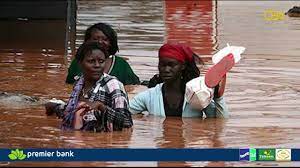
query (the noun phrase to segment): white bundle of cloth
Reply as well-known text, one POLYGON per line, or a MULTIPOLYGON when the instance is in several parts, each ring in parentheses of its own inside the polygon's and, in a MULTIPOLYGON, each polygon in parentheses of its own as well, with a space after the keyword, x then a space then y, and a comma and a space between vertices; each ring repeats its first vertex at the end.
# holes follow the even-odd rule
MULTIPOLYGON (((205 81, 205 76, 201 76, 189 81, 186 85, 185 98, 188 103, 190 104, 193 109, 202 110, 208 106, 211 102, 213 100, 214 92, 214 88, 210 88, 206 86, 205 81)), ((245 51, 245 47, 237 46, 229 46, 227 43, 227 46, 219 51, 215 54, 213 55, 212 60, 213 63, 216 64, 226 56, 230 54, 232 54, 234 59, 234 62, 237 63, 241 60, 241 54, 245 51)))

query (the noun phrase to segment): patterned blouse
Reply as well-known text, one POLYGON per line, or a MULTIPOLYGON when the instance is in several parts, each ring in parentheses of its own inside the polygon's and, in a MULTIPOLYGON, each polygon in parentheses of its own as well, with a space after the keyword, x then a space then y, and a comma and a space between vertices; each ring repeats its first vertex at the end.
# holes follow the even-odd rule
MULTIPOLYGON (((106 106, 106 110, 102 112, 100 111, 92 111, 91 113, 87 113, 93 117, 88 116, 87 118, 96 118, 93 120, 84 120, 81 130, 93 131, 97 132, 104 131, 121 130, 124 128, 130 128, 133 124, 131 114, 128 109, 128 99, 127 94, 122 83, 120 82, 114 77, 104 73, 101 77, 96 83, 94 87, 87 93, 89 102, 100 101, 106 106)), ((75 116, 76 112, 76 108, 79 103, 79 99, 81 91, 83 87, 84 82, 84 78, 81 77, 74 87, 69 100, 65 111, 63 116, 62 129, 74 129, 75 116)))

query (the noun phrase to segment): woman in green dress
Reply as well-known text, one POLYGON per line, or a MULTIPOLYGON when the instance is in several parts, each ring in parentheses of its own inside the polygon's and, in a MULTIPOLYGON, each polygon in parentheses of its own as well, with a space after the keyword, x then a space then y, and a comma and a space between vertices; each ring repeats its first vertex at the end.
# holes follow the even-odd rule
MULTIPOLYGON (((106 60, 104 69, 104 73, 117 77, 117 79, 125 85, 129 85, 140 84, 139 78, 137 76, 133 71, 127 61, 120 57, 115 55, 119 50, 116 32, 112 28, 110 25, 103 23, 97 23, 90 27, 86 30, 85 35, 84 42, 94 41, 98 41, 106 46, 110 57, 106 60)), ((73 59, 70 66, 68 70, 68 75, 66 79, 66 83, 71 84, 72 84, 79 79, 82 73, 82 71, 76 59, 73 59)), ((79 47, 78 51, 81 50, 82 47, 79 47)))

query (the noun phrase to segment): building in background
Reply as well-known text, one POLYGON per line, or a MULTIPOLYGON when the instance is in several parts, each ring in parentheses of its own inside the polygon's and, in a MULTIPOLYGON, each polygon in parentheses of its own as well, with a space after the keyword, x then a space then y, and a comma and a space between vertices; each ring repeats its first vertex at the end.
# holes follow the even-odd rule
POLYGON ((29 50, 54 50, 63 54, 67 54, 68 48, 74 48, 76 31, 76 0, 43 0, 39 1, 31 0, 5 0, 0 2, 0 34, 1 38, 0 43, 1 48, 0 49, 24 51, 29 50))

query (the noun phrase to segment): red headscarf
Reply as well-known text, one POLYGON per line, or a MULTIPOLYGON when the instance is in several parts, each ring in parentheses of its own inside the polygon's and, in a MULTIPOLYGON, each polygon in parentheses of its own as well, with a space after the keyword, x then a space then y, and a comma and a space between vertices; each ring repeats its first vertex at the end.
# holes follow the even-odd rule
POLYGON ((176 44, 166 43, 168 44, 164 44, 159 50, 159 58, 164 57, 172 58, 177 60, 182 63, 184 63, 186 61, 191 62, 193 59, 193 52, 191 48, 187 46, 180 44, 176 44))

